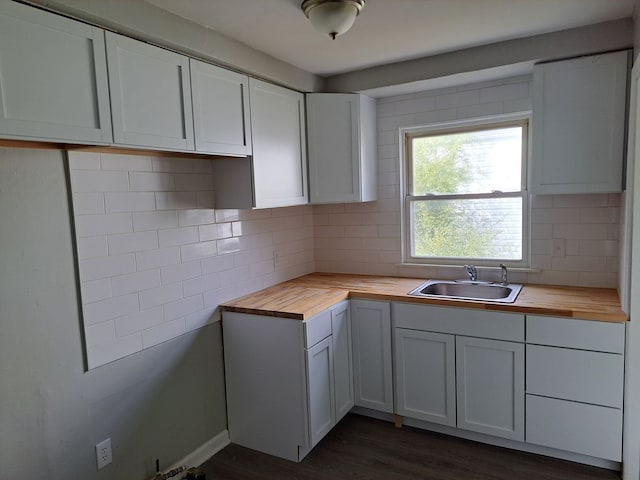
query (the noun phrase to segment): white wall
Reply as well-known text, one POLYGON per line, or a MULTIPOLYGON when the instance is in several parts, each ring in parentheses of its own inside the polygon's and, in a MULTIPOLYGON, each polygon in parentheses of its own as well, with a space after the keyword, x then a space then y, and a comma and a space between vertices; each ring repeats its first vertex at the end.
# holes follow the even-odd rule
MULTIPOLYGON (((378 125, 379 201, 364 204, 328 205, 314 207, 316 270, 321 271, 428 277, 459 278, 462 274, 461 269, 398 266, 401 262, 400 175, 400 159, 399 128, 500 114, 531 111, 532 80, 529 75, 502 80, 380 99, 377 106, 378 125)), ((618 280, 620 194, 605 195, 575 195, 535 196, 532 200, 531 230, 532 242, 532 267, 540 271, 528 273, 515 273, 510 277, 515 281, 539 283, 607 287, 616 287, 618 280)), ((483 274, 498 276, 496 271, 483 274)))
MULTIPOLYGON (((64 480, 73 479, 145 479, 153 475, 155 458, 160 458, 163 469, 226 429, 226 414, 221 332, 219 321, 85 373, 82 323, 80 313, 79 283, 75 267, 68 187, 62 151, 1 148, 0 157, 0 335, 0 478, 64 480), (108 436, 112 440, 114 463, 100 472, 96 471, 94 445, 108 436)), ((214 303, 312 270, 311 207, 300 207, 257 211, 213 210, 220 223, 211 222, 206 225, 229 225, 240 247, 226 259, 234 265, 211 291, 221 293, 214 303), (280 268, 275 271, 261 255, 275 247, 283 247, 280 268)))

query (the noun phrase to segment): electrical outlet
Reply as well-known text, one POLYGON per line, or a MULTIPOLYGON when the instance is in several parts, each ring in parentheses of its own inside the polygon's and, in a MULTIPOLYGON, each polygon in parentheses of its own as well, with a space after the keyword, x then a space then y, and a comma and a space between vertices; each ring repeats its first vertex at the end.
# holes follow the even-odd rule
POLYGON ((96 453, 97 466, 98 470, 102 469, 112 462, 112 457, 111 442, 110 438, 108 438, 95 445, 96 453))
POLYGON ((273 264, 274 268, 277 268, 279 266, 280 260, 280 252, 277 250, 273 250, 273 264))

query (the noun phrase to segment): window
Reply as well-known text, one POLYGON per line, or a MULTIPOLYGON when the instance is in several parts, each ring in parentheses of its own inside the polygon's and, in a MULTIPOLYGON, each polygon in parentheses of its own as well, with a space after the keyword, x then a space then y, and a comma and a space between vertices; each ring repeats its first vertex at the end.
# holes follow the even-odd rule
POLYGON ((480 123, 476 122, 459 123, 430 128, 404 130, 405 148, 404 246, 404 261, 409 263, 456 264, 471 262, 481 265, 504 263, 511 266, 525 266, 527 262, 527 225, 526 164, 528 118, 511 119, 480 123))

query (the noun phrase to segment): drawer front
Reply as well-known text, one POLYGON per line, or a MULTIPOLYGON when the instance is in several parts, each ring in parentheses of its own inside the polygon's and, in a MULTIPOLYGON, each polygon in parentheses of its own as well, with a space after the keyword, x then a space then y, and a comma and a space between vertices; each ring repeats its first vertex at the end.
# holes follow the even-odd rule
POLYGON ((304 332, 305 348, 309 348, 332 334, 331 319, 331 310, 326 310, 303 322, 304 328, 304 332))
POLYGON ((520 342, 524 342, 524 315, 519 314, 450 307, 436 307, 428 305, 423 305, 403 303, 393 303, 393 318, 395 327, 485 338, 520 342))
POLYGON ((614 461, 621 461, 622 441, 622 410, 530 395, 526 395, 526 442, 614 461))
POLYGON ((559 317, 527 315, 526 322, 526 342, 547 345, 623 354, 625 341, 625 323, 601 322, 559 317))
POLYGON ((534 345, 526 345, 526 371, 527 393, 617 408, 622 408, 623 394, 624 356, 623 355, 534 345))

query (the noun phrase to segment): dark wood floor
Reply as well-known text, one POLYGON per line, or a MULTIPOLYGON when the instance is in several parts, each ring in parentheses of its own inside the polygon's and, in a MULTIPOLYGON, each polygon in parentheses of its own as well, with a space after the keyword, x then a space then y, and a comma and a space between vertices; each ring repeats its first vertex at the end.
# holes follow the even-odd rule
POLYGON ((284 479, 301 480, 378 480, 454 480, 609 480, 620 479, 617 472, 482 444, 409 427, 397 429, 390 423, 350 414, 326 436, 302 462, 298 464, 253 451, 236 445, 228 446, 201 466, 209 480, 284 479))

